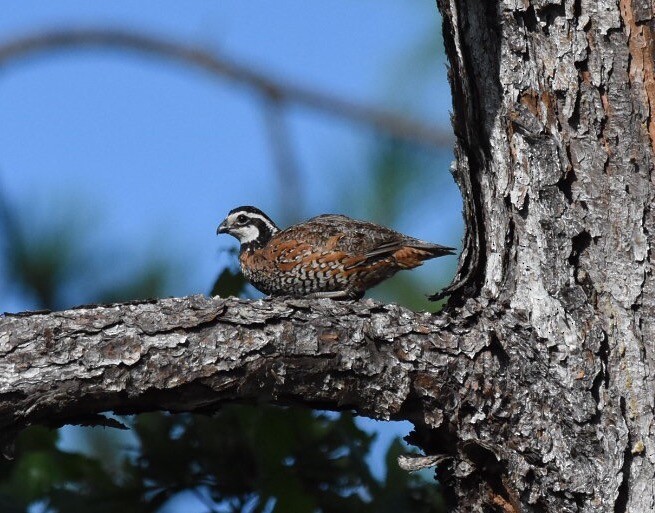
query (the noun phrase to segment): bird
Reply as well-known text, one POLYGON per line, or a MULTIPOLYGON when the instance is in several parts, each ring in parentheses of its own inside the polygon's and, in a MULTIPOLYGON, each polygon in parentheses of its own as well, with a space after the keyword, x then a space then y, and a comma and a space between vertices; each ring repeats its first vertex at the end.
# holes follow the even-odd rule
POLYGON ((252 206, 241 206, 231 210, 218 227, 216 233, 233 235, 240 243, 239 261, 241 270, 246 279, 256 288, 267 295, 314 299, 326 298, 337 299, 361 299, 368 289, 391 277, 400 270, 418 267, 426 260, 442 256, 454 254, 454 248, 431 243, 408 236, 383 226, 337 214, 323 214, 282 230, 261 210, 252 206))

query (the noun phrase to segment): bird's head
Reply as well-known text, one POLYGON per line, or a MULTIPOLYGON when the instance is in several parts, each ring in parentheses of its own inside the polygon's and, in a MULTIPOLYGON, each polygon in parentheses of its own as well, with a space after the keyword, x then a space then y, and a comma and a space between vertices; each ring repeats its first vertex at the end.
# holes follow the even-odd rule
POLYGON ((238 239, 241 245, 242 249, 263 247, 279 229, 271 219, 267 215, 257 208, 250 206, 242 206, 231 210, 221 224, 217 227, 217 234, 226 233, 231 235, 238 239))

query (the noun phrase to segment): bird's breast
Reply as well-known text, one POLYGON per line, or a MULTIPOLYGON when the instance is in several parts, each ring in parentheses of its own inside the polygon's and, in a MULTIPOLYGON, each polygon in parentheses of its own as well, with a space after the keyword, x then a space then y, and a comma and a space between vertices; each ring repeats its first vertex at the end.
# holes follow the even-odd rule
POLYGON ((346 268, 356 260, 352 256, 345 253, 313 248, 306 244, 291 245, 286 244, 277 247, 265 248, 251 252, 245 252, 240 255, 241 270, 246 278, 258 289, 268 294, 285 295, 304 295, 316 292, 323 292, 347 289, 359 271, 346 268))

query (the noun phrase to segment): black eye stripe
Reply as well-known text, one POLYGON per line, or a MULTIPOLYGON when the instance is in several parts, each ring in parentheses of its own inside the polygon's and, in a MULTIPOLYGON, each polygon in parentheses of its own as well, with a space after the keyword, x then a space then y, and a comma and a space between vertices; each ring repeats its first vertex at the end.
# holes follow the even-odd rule
POLYGON ((235 227, 242 227, 251 226, 256 228, 260 233, 265 232, 271 232, 270 228, 267 226, 266 222, 261 219, 241 214, 232 222, 235 227))
POLYGON ((251 206, 242 206, 233 209, 228 213, 228 217, 229 216, 236 214, 237 216, 244 215, 248 218, 250 218, 250 214, 254 214, 253 219, 257 219, 257 216, 260 216, 268 221, 270 225, 275 226, 272 220, 263 212, 259 209, 251 206))

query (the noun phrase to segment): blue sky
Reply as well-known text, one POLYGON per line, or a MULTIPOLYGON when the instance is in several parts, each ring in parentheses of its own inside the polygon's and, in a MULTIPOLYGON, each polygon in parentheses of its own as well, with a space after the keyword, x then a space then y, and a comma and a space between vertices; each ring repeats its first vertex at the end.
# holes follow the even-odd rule
MULTIPOLYGON (((0 70, 0 183, 13 203, 30 206, 30 217, 36 224, 60 216, 78 218, 88 227, 88 244, 111 256, 111 267, 125 270, 160 254, 174 261, 179 272, 170 287, 170 295, 205 293, 229 257, 219 251, 236 243, 214 235, 217 224, 231 207, 252 203, 274 216, 285 210, 299 219, 339 209, 344 188, 355 198, 364 184, 361 171, 368 162, 373 131, 296 106, 285 112, 301 174, 302 208, 298 209, 276 177, 259 98, 249 92, 200 72, 134 54, 92 50, 42 55, 0 70)), ((384 107, 430 123, 448 127, 451 102, 439 34, 440 21, 433 0, 357 0, 345 1, 268 0, 193 0, 13 1, 1 0, 0 41, 50 28, 111 27, 135 30, 205 47, 280 78, 366 104, 384 107)), ((418 184, 407 213, 395 228, 435 242, 458 246, 463 232, 459 194, 447 171, 452 155, 446 150, 435 155, 434 181, 418 184)), ((28 299, 0 282, 0 310, 20 310, 29 306, 28 299)), ((454 266, 454 262, 433 263, 423 271, 425 279, 454 266)), ((400 427, 381 430, 382 439, 407 430, 407 422, 400 427)), ((363 210, 342 213, 365 217, 363 210)))

